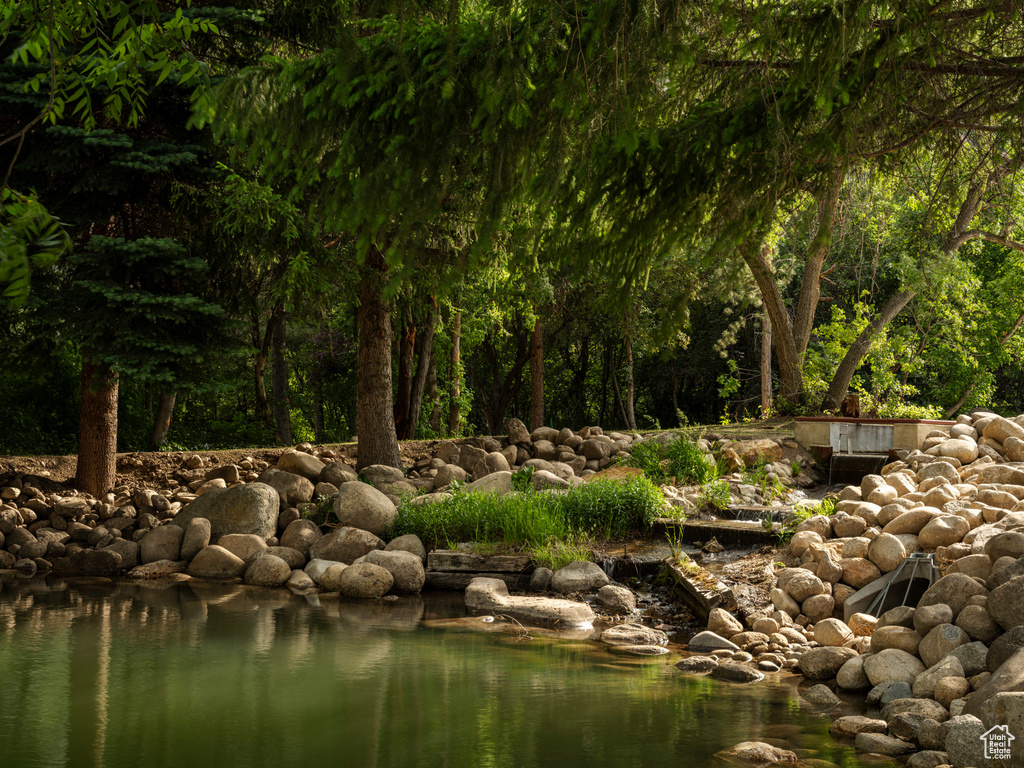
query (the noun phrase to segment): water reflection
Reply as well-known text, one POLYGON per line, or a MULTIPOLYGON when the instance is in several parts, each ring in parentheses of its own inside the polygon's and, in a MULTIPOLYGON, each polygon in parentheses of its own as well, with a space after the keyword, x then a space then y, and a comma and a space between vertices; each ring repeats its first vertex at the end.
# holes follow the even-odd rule
POLYGON ((310 601, 283 591, 201 584, 66 583, 19 580, 3 583, 0 592, 0 732, 5 733, 5 754, 17 756, 16 766, 89 766, 95 768, 237 766, 649 766, 712 765, 714 753, 747 739, 759 739, 844 766, 860 765, 849 748, 837 745, 826 735, 827 722, 809 717, 784 685, 731 686, 679 675, 672 665, 678 656, 625 657, 579 639, 567 641, 538 633, 527 641, 513 633, 453 631, 452 625, 465 627, 459 596, 414 597, 382 602, 310 601))

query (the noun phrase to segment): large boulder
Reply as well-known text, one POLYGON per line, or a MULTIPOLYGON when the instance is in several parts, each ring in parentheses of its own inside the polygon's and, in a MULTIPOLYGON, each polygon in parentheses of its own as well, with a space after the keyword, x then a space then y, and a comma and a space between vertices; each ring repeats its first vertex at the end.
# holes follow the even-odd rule
POLYGON ((199 551, 189 564, 186 570, 187 574, 194 577, 214 579, 234 579, 242 576, 246 569, 245 561, 223 547, 216 545, 209 545, 199 551))
POLYGON ((394 582, 393 577, 389 571, 383 567, 369 562, 362 562, 345 568, 341 573, 338 585, 341 595, 352 598, 363 599, 372 599, 381 597, 390 590, 394 582))
POLYGON ((361 529, 345 526, 336 529, 323 536, 312 545, 309 550, 309 559, 320 559, 351 564, 357 559, 374 550, 384 549, 384 543, 380 538, 369 532, 361 529))
POLYGON ((668 636, 660 630, 650 628, 640 624, 630 623, 624 623, 609 628, 601 634, 601 640, 607 644, 615 646, 641 646, 645 645, 658 646, 665 646, 668 642, 668 636))
POLYGON ((959 573, 952 573, 941 578, 928 588, 918 603, 920 607, 938 604, 947 604, 951 609, 955 619, 967 604, 971 597, 982 595, 988 595, 988 590, 972 577, 959 573))
POLYGON ((309 454, 291 449, 284 451, 277 461, 276 469, 301 476, 314 483, 320 482, 320 475, 327 466, 316 457, 309 454))
POLYGON ((176 561, 181 559, 181 548, 184 532, 182 527, 174 525, 161 525, 150 530, 140 541, 140 557, 142 565, 162 560, 176 561))
POLYGON ((836 676, 839 671, 847 661, 858 656, 856 649, 841 647, 815 647, 803 653, 798 662, 798 666, 802 674, 810 680, 825 680, 836 676))
POLYGON ((185 525, 184 532, 181 542, 180 555, 182 560, 190 560, 204 547, 210 544, 212 533, 212 525, 208 519, 200 517, 194 517, 185 525))
POLYGON ((427 557, 427 553, 424 545, 418 536, 414 534, 405 534, 394 539, 387 544, 385 548, 386 551, 398 551, 411 553, 418 557, 422 563, 426 563, 427 557))
POLYGON ((289 523, 280 537, 280 545, 298 550, 304 555, 308 555, 310 549, 323 535, 317 525, 312 520, 301 518, 289 523))
POLYGON ((356 481, 342 484, 333 506, 334 512, 342 526, 349 526, 367 531, 377 536, 382 536, 392 525, 397 515, 397 510, 393 502, 383 493, 367 483, 356 481))
POLYGON ((268 547, 266 540, 253 534, 229 534, 217 540, 217 545, 225 549, 243 560, 247 567, 256 559, 266 553, 268 547))
POLYGON ((312 501, 315 486, 312 481, 300 475, 269 467, 260 474, 257 481, 269 485, 278 493, 280 509, 285 509, 312 501))
POLYGON ((924 550, 933 550, 940 546, 948 546, 961 541, 971 528, 970 523, 962 517, 954 515, 944 515, 931 519, 918 534, 919 545, 924 550))
POLYGON ((244 583, 257 586, 274 587, 281 586, 291 577, 292 569, 284 559, 271 554, 263 554, 252 562, 244 573, 244 583))
POLYGON ((888 649, 866 657, 864 663, 864 671, 872 685, 876 686, 883 683, 902 682, 912 685, 915 677, 925 671, 925 666, 918 658, 907 652, 897 649, 888 649))
POLYGON ((393 576, 393 589, 396 593, 409 594, 418 594, 422 589, 425 582, 425 572, 422 560, 416 555, 410 552, 395 550, 372 550, 365 555, 364 561, 378 565, 386 569, 393 576))
POLYGON ((935 665, 954 649, 970 642, 970 638, 964 630, 952 624, 940 624, 929 631, 927 635, 922 639, 918 650, 920 658, 927 667, 931 667, 935 665))
POLYGON ((316 480, 317 484, 322 483, 326 483, 338 487, 343 483, 357 480, 358 477, 354 469, 353 469, 343 462, 339 461, 326 464, 316 480))
POLYGON ((216 540, 225 535, 233 533, 250 533, 266 538, 276 534, 280 502, 280 498, 275 488, 263 483, 255 482, 224 489, 212 489, 188 504, 173 519, 173 524, 185 528, 193 518, 203 518, 210 521, 211 540, 216 540))
POLYGON ((608 575, 595 563, 588 561, 575 561, 556 571, 552 577, 550 586, 551 590, 563 594, 595 591, 610 582, 608 575))

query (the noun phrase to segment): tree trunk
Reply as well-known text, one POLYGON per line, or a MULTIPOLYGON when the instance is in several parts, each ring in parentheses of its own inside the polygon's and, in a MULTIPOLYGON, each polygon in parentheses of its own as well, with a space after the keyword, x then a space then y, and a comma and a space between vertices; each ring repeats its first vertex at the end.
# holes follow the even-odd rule
POLYGON ((427 396, 428 400, 431 405, 429 424, 431 430, 435 436, 440 433, 441 423, 441 415, 440 400, 438 394, 437 359, 436 349, 432 347, 429 359, 429 363, 427 377, 427 396))
POLYGON ((603 426, 605 421, 605 416, 607 408, 607 399, 608 381, 611 370, 611 363, 612 351, 610 345, 610 341, 606 341, 604 351, 602 357, 602 375, 601 404, 599 412, 599 419, 598 426, 603 426))
POLYGON ((412 382, 417 330, 410 301, 406 301, 403 306, 402 317, 402 332, 399 340, 398 363, 398 375, 396 391, 396 399, 394 407, 394 418, 397 436, 401 439, 409 439, 408 429, 411 412, 412 382))
POLYGON ((273 399, 273 412, 276 442, 283 445, 291 445, 293 441, 290 420, 290 403, 288 381, 288 371, 286 357, 286 313, 279 303, 271 320, 271 328, 267 331, 272 335, 273 355, 273 373, 272 377, 273 399))
POLYGON ((631 336, 631 332, 627 326, 627 331, 624 342, 625 346, 626 368, 626 383, 625 410, 626 424, 629 429, 635 431, 636 426, 634 406, 635 388, 633 358, 631 336))
POLYGON ((312 420, 314 432, 314 438, 317 443, 323 443, 325 439, 325 412, 323 380, 324 376, 322 361, 315 359, 311 374, 311 380, 313 400, 313 411, 312 420))
POLYGON ((149 450, 158 451, 164 443, 172 421, 173 411, 176 399, 176 391, 162 391, 160 400, 155 417, 150 439, 149 450))
POLYGON ((460 404, 461 390, 461 358, 460 353, 461 331, 461 311, 455 311, 452 323, 452 346, 450 362, 449 411, 448 431, 450 435, 456 435, 460 433, 461 427, 461 409, 460 404))
POLYGON ((624 424, 628 424, 628 419, 616 373, 613 369, 611 373, 611 379, 615 398, 615 402, 619 410, 620 417, 622 418, 624 424))
POLYGON ((532 431, 544 425, 544 397, 543 374, 543 328, 539 316, 535 321, 531 339, 531 394, 530 427, 532 431))
POLYGON ((254 364, 254 379, 256 399, 255 407, 257 417, 263 422, 268 422, 272 420, 272 416, 265 381, 265 376, 266 368, 269 356, 268 350, 259 350, 256 354, 254 364))
POLYGON ((431 306, 426 326, 420 339, 416 373, 412 383, 409 407, 404 439, 414 439, 421 415, 423 398, 433 354, 437 315, 436 300, 432 300, 431 306))
POLYGON ((580 429, 583 425, 583 418, 587 400, 586 395, 586 378, 589 366, 589 354, 590 338, 589 334, 584 336, 581 342, 578 361, 574 371, 573 382, 575 393, 575 412, 573 422, 573 429, 580 429))
POLYGON ((107 368, 86 358, 82 361, 80 422, 75 487, 98 498, 115 486, 118 415, 118 376, 107 368))
POLYGON ((761 387, 761 412, 762 418, 768 418, 772 411, 772 368, 771 364, 772 356, 772 329, 771 320, 767 312, 763 310, 762 318, 761 363, 760 369, 761 387))
POLYGON ((757 284, 765 310, 769 316, 773 329, 781 383, 780 395, 789 402, 796 403, 799 399, 803 390, 801 357, 797 349, 790 317, 786 309, 768 258, 770 248, 759 241, 755 244, 748 242, 741 244, 740 251, 757 284))
POLYGON ((358 316, 359 322, 359 363, 357 393, 357 425, 358 433, 357 468, 376 464, 401 467, 400 452, 395 430, 392 396, 391 341, 392 332, 389 308, 383 298, 384 281, 387 267, 379 251, 372 248, 360 270, 360 283, 358 316))

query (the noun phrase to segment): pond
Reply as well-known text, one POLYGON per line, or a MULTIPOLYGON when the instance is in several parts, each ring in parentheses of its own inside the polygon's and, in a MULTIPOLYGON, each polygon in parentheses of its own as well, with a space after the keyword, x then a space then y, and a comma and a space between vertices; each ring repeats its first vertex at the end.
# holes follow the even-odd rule
POLYGON ((510 766, 701 766, 714 764, 713 753, 745 740, 762 740, 801 750, 800 755, 848 766, 867 765, 827 735, 828 722, 799 707, 792 684, 771 682, 742 686, 682 675, 672 666, 679 654, 645 658, 619 655, 588 639, 495 631, 477 618, 465 619, 459 593, 366 603, 299 598, 285 591, 209 585, 88 584, 20 578, 0 583, 0 729, 3 736, 3 764, 24 768, 59 766, 195 768, 357 766, 510 766))

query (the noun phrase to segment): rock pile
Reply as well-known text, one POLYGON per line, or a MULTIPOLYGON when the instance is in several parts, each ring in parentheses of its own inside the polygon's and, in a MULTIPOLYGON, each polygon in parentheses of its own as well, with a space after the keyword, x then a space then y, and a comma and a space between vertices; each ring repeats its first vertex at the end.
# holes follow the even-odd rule
MULTIPOLYGON (((859 751, 909 757, 908 766, 975 766, 986 764, 982 735, 995 726, 1008 726, 1011 732, 1024 733, 1024 416, 1010 420, 987 412, 959 417, 955 426, 929 434, 921 451, 907 452, 859 485, 843 489, 833 515, 812 517, 798 526, 790 549, 801 565, 778 571, 771 615, 750 616, 751 632, 730 616, 713 616, 708 630, 737 648, 712 652, 715 657, 746 652, 760 660, 778 651, 810 681, 826 681, 839 690, 866 692, 868 704, 878 709, 877 717, 840 717, 832 725, 832 734, 853 739, 859 751), (934 552, 943 576, 927 589, 916 607, 898 606, 878 617, 855 613, 845 622, 844 603, 859 589, 897 568, 911 552, 934 552), (762 630, 778 627, 778 632, 757 634, 758 621, 762 630)), ((1024 765, 1024 748, 1013 759, 997 764, 1024 765)), ((716 640, 698 635, 703 648, 716 640)))

